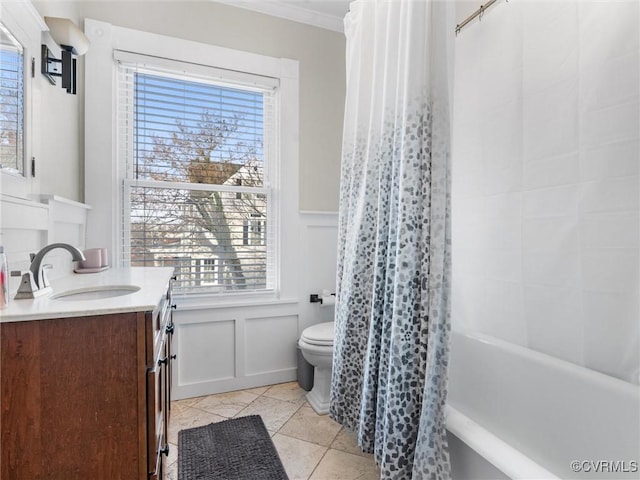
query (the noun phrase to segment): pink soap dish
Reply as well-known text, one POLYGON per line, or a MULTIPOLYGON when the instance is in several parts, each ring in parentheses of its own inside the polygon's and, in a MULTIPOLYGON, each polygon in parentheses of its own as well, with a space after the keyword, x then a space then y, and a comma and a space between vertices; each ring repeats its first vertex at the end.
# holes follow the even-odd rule
POLYGON ((103 266, 105 267, 85 268, 78 268, 74 269, 74 272, 80 274, 96 273, 104 271, 111 267, 108 266, 103 266))

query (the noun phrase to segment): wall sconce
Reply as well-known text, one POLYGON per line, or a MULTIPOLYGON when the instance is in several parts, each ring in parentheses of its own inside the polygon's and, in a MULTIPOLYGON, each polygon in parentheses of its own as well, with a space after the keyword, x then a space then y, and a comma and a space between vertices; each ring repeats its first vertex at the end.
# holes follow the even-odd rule
POLYGON ((89 45, 89 41, 85 34, 70 20, 65 18, 49 17, 44 17, 45 22, 49 28, 49 33, 53 39, 61 47, 61 59, 55 58, 48 46, 44 44, 41 47, 42 52, 41 69, 42 73, 46 76, 52 85, 56 84, 55 77, 61 77, 62 87, 66 89, 67 93, 76 94, 76 58, 73 58, 74 55, 81 56, 87 52, 89 45))

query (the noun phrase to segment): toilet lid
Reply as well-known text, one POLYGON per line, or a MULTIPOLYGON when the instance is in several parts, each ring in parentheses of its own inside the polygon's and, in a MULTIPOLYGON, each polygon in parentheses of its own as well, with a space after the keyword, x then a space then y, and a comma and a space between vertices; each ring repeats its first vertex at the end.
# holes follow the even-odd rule
POLYGON ((334 322, 326 322, 324 323, 317 324, 307 328, 302 332, 301 339, 305 341, 306 343, 314 345, 332 345, 334 338, 334 322))

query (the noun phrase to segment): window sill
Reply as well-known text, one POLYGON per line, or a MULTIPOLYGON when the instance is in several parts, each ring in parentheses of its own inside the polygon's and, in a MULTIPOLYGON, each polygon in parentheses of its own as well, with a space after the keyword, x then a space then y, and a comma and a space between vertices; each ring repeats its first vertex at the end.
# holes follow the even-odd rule
POLYGON ((174 295, 174 302, 177 306, 177 310, 184 311, 207 310, 213 309, 251 307, 286 305, 292 305, 300 303, 298 298, 279 298, 272 294, 254 294, 247 294, 219 295, 211 294, 183 294, 174 295))

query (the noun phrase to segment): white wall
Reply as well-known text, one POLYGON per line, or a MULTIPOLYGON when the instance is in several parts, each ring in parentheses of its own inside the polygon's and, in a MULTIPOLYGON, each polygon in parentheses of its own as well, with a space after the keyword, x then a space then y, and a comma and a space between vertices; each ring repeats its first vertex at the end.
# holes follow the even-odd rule
MULTIPOLYGON (((83 57, 78 57, 78 95, 70 95, 60 86, 61 82, 58 78, 56 87, 50 85, 40 72, 38 55, 37 77, 42 81, 41 94, 41 103, 37 114, 41 122, 40 139, 41 152, 37 164, 37 173, 40 179, 40 192, 57 195, 80 202, 84 201, 84 148, 82 119, 84 92, 83 57)), ((77 16, 73 5, 62 2, 51 2, 53 8, 39 12, 43 15, 69 18, 82 28, 82 20, 77 16)))
POLYGON ((540 2, 513 0, 494 5, 481 20, 464 29, 457 39, 453 168, 454 326, 479 331, 638 383, 639 353, 639 146, 640 50, 638 1, 600 2, 540 2))

